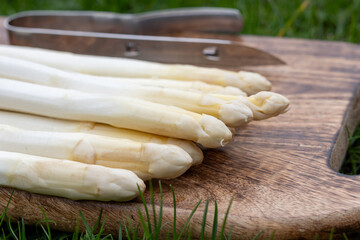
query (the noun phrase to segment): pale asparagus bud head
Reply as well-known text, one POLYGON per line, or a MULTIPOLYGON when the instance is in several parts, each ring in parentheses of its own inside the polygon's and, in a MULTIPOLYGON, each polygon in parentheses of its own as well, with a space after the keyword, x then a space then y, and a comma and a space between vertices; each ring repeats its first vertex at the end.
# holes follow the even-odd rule
POLYGON ((230 73, 232 72, 227 73, 223 76, 225 84, 237 87, 244 91, 249 95, 255 94, 256 93, 260 91, 267 91, 271 90, 271 83, 263 76, 257 73, 242 71, 241 71, 236 74, 237 73, 230 73))

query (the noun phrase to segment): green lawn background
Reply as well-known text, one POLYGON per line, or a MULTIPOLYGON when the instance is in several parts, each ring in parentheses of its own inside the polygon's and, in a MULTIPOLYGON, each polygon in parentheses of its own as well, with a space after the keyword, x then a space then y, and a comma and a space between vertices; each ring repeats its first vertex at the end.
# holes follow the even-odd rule
POLYGON ((296 0, 211 0, 134 0, 27 0, 0 0, 0 14, 4 15, 8 15, 19 11, 40 9, 67 10, 86 10, 109 11, 125 13, 135 13, 139 12, 163 9, 183 7, 196 7, 205 6, 238 8, 243 15, 245 22, 243 33, 249 34, 266 35, 277 35, 286 24, 288 22, 295 18, 291 25, 286 31, 284 36, 305 38, 309 38, 355 42, 360 42, 359 24, 360 0, 314 0, 312 1, 296 0), (299 15, 297 11, 302 4, 307 6, 299 15))

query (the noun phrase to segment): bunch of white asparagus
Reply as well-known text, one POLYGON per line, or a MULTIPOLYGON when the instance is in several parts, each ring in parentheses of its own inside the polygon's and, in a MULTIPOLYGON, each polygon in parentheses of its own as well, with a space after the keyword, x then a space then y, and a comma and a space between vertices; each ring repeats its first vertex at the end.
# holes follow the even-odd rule
POLYGON ((203 153, 195 143, 210 148, 220 147, 230 142, 234 129, 255 120, 260 120, 275 116, 288 110, 289 102, 283 95, 270 92, 271 83, 259 74, 247 72, 233 72, 224 70, 183 65, 172 65, 125 59, 83 55, 25 47, 0 45, 0 185, 13 187, 33 192, 53 195, 76 199, 127 201, 135 197, 146 188, 143 181, 152 178, 166 179, 178 177, 192 166, 201 163, 203 159, 203 153))

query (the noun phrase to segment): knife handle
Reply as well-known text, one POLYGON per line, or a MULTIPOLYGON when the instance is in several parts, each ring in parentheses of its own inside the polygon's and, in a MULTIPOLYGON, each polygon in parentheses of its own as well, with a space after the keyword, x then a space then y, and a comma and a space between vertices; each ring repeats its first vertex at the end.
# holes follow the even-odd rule
POLYGON ((183 8, 171 10, 165 10, 136 14, 131 15, 130 21, 132 22, 133 30, 135 34, 153 35, 168 34, 175 34, 185 32, 195 32, 220 33, 237 34, 242 30, 243 22, 240 12, 236 9, 224 8, 217 8, 203 7, 201 8, 183 8))
POLYGON ((19 27, 31 29, 39 28, 44 30, 49 29, 94 32, 129 34, 152 35, 172 35, 185 32, 196 33, 220 33, 237 34, 242 30, 243 22, 240 12, 236 9, 226 8, 218 8, 203 7, 199 8, 182 8, 170 10, 164 10, 148 12, 136 14, 124 14, 90 11, 28 11, 17 13, 7 18, 8 27, 19 27))

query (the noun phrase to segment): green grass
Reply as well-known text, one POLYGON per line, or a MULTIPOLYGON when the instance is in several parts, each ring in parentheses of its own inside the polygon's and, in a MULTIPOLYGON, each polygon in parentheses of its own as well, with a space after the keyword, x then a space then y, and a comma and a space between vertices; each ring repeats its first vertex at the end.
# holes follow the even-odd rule
POLYGON ((348 143, 349 144, 345 159, 339 172, 342 173, 350 175, 356 175, 360 174, 360 124, 358 124, 358 125, 354 132, 353 136, 348 135, 348 143))
POLYGON ((159 0, 72 0, 2 0, 0 6, 0 14, 6 15, 25 10, 44 9, 65 10, 69 9, 74 10, 86 10, 109 11, 127 13, 134 13, 155 10, 182 7, 190 7, 209 6, 238 8, 242 12, 245 22, 243 33, 249 34, 268 35, 276 35, 280 34, 289 37, 312 38, 316 39, 339 40, 353 42, 360 42, 360 18, 358 13, 360 12, 360 1, 344 0, 328 1, 330 0, 315 0, 311 1, 297 0, 240 0, 236 1, 232 0, 169 0, 165 1, 159 0), (304 2, 308 3, 307 7, 298 13, 299 8, 304 2), (285 26, 286 28, 282 34, 285 26))
MULTIPOLYGON (((170 0, 166 1, 158 0, 64 0, 0 0, 0 15, 9 15, 19 11, 40 9, 67 10, 85 10, 108 11, 126 13, 135 13, 147 11, 181 7, 193 7, 206 6, 239 8, 243 16, 245 24, 242 33, 247 34, 278 36, 330 40, 336 40, 360 43, 360 0, 336 0, 332 1, 326 0, 237 0, 170 0)), ((43 210, 44 220, 37 226, 26 226, 23 221, 11 224, 5 213, 6 209, 0 217, 1 236, 6 239, 64 239, 113 239, 113 237, 101 234, 103 223, 98 222, 95 228, 88 226, 82 213, 79 213, 86 228, 85 232, 64 233, 51 230, 50 226, 54 223, 46 218, 46 214, 43 210), (95 232, 97 226, 101 228, 95 232)), ((176 228, 168 229, 168 224, 162 223, 162 210, 160 206, 160 212, 150 220, 149 209, 155 211, 152 186, 150 184, 151 206, 147 206, 144 201, 144 210, 137 211, 142 220, 140 225, 134 226, 129 219, 119 219, 119 233, 122 229, 126 233, 122 238, 136 239, 140 228, 146 233, 138 239, 158 239, 161 231, 171 231, 172 235, 178 238, 191 236, 189 229, 190 220, 183 226, 181 232, 176 232, 176 228)), ((347 174, 360 174, 360 124, 353 137, 349 137, 349 149, 341 171, 347 174)), ((211 239, 231 239, 231 233, 224 234, 225 219, 220 228, 221 236, 216 236, 218 227, 217 214, 214 212, 213 226, 211 239)), ((200 236, 204 237, 207 210, 209 199, 205 203, 205 211, 200 236)), ((176 199, 174 190, 174 216, 176 216, 176 199)), ((200 199, 194 206, 194 213, 202 201, 200 199)), ((160 204, 162 207, 162 194, 161 192, 160 204)), ((275 231, 271 239, 276 239, 275 231)), ((332 239, 334 231, 328 237, 332 239)), ((261 231, 254 239, 262 235, 261 231)), ((172 226, 177 222, 175 217, 172 226)), ((346 233, 342 236, 347 239, 346 233)), ((230 202, 227 214, 229 214, 230 202)))

